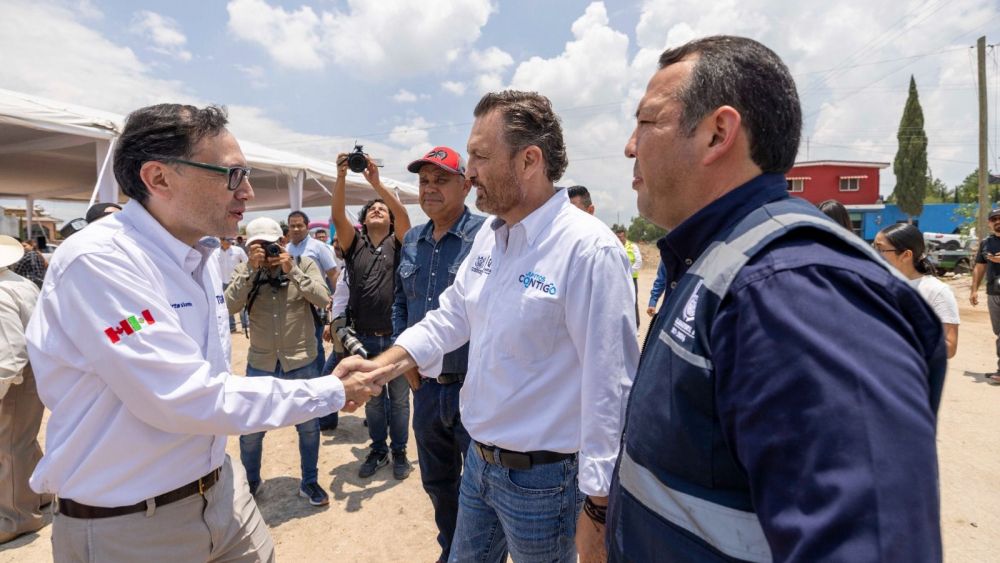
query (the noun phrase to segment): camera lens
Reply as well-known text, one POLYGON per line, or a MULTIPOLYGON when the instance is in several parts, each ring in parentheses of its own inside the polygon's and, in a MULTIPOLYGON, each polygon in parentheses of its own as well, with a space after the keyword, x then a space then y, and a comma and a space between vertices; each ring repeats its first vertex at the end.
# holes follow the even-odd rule
POLYGON ((368 166, 368 160, 363 151, 362 146, 356 144, 354 151, 347 155, 347 165, 350 170, 356 173, 362 173, 368 166))
POLYGON ((265 249, 266 255, 269 257, 275 257, 281 255, 281 247, 276 243, 269 243, 265 249))

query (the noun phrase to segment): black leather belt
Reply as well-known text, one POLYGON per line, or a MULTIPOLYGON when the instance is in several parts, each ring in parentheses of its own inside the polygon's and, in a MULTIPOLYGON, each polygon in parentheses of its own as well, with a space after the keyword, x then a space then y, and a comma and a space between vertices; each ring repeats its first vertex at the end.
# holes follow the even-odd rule
MULTIPOLYGON (((89 519, 106 518, 147 511, 147 504, 145 500, 129 506, 111 507, 98 507, 86 505, 69 499, 59 498, 58 503, 58 513, 72 518, 89 519)), ((218 481, 221 471, 221 466, 197 480, 166 493, 157 496, 153 499, 157 507, 163 506, 178 501, 196 494, 203 494, 208 490, 218 481)))
POLYGON ((576 453, 562 453, 547 451, 516 452, 484 444, 477 441, 473 441, 474 448, 483 460, 490 464, 518 470, 525 470, 537 465, 553 463, 575 457, 576 453))
POLYGON ((464 381, 465 375, 464 373, 442 373, 437 377, 436 382, 441 385, 447 385, 455 383, 460 383, 464 381))

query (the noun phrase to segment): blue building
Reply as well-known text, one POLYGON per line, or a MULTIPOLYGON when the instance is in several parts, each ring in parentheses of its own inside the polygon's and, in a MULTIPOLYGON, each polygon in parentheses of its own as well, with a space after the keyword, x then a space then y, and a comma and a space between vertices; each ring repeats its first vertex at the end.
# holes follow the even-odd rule
MULTIPOLYGON (((847 205, 855 232, 865 240, 872 241, 880 230, 891 224, 908 221, 908 216, 900 210, 896 204, 877 203, 862 205, 847 205)), ((957 234, 963 224, 975 219, 962 216, 961 211, 962 204, 946 203, 938 204, 924 204, 923 211, 920 216, 914 218, 914 225, 924 232, 957 234)))

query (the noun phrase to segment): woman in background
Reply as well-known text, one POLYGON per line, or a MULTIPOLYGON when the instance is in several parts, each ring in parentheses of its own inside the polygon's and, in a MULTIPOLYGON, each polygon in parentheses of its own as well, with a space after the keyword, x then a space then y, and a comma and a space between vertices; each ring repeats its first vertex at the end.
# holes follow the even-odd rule
POLYGON ((937 314, 943 325, 947 349, 947 357, 952 358, 957 350, 959 312, 956 298, 948 285, 934 277, 934 268, 925 255, 925 244, 922 232, 911 224, 897 223, 882 230, 876 235, 873 246, 887 262, 901 272, 937 314))
POLYGON ((835 222, 841 225, 848 230, 853 232, 853 227, 849 213, 843 204, 834 199, 830 199, 824 201, 817 205, 818 209, 829 217, 835 222))

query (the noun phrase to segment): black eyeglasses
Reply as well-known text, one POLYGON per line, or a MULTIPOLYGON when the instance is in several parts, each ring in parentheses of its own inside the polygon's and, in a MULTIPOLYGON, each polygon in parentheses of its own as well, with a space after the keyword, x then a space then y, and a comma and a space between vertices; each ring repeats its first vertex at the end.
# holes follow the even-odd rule
POLYGON ((887 248, 889 249, 879 247, 877 244, 873 243, 872 248, 881 253, 885 253, 890 252, 895 254, 899 254, 901 252, 899 249, 887 248))
POLYGON ((249 178, 251 168, 247 167, 226 167, 171 157, 156 159, 168 162, 173 162, 216 172, 227 176, 228 180, 227 188, 230 192, 237 190, 244 180, 249 178))

